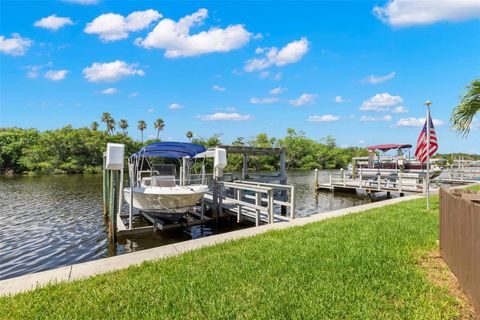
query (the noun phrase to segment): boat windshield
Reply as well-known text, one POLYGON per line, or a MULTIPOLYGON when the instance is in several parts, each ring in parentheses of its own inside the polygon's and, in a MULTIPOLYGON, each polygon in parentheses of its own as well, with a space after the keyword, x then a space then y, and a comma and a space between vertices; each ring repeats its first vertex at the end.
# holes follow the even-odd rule
POLYGON ((155 164, 151 166, 151 176, 171 176, 176 177, 176 166, 172 164, 155 164))

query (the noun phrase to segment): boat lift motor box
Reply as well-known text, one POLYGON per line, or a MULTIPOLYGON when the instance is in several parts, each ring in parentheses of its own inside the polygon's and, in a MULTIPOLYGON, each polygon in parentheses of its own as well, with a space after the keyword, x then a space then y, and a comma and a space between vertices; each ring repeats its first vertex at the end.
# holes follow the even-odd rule
POLYGON ((227 163, 227 159, 226 150, 221 148, 215 148, 214 153, 214 176, 217 177, 222 177, 223 175, 223 169, 226 167, 227 163))
POLYGON ((124 151, 125 147, 124 144, 111 143, 107 143, 106 160, 106 169, 111 170, 123 170, 124 164, 124 151))

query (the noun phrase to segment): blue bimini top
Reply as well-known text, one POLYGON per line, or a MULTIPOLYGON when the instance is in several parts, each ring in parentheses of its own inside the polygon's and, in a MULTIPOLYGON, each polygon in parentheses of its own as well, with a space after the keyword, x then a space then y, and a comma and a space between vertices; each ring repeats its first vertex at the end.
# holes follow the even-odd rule
POLYGON ((145 157, 152 157, 175 158, 179 158, 188 157, 192 158, 198 154, 206 151, 205 147, 197 144, 178 142, 154 142, 144 147, 137 152, 131 155, 130 158, 145 157))

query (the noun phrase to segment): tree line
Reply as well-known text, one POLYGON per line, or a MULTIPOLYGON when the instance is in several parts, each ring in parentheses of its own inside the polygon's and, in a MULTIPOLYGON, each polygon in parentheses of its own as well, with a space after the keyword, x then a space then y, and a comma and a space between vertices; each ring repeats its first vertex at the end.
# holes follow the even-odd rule
MULTIPOLYGON (((153 124, 157 131, 157 139, 143 141, 143 131, 147 128, 147 123, 141 119, 137 124, 137 129, 142 132, 142 141, 136 141, 129 136, 127 130, 129 126, 125 119, 120 119, 117 123, 109 113, 104 112, 100 121, 105 124, 105 130, 100 130, 100 124, 95 121, 89 127, 75 128, 69 125, 59 129, 40 131, 33 129, 9 128, 0 128, 0 173, 101 173, 103 154, 107 142, 124 143, 126 148, 125 152, 126 157, 139 150, 142 146, 155 141, 159 141, 159 135, 166 125, 162 119, 157 119, 153 124), (117 125, 122 131, 116 131, 117 125)), ((307 137, 304 132, 289 128, 285 137, 281 138, 270 137, 264 132, 249 140, 242 137, 237 138, 230 144, 260 147, 281 147, 286 149, 286 164, 288 169, 329 169, 345 167, 353 157, 367 154, 366 149, 353 147, 347 148, 341 148, 337 146, 334 138, 329 136, 317 141, 307 137)), ((274 156, 250 157, 249 167, 254 170, 269 170, 278 169, 279 163, 278 158, 274 156)), ((207 138, 195 137, 193 131, 187 131, 185 137, 191 142, 210 147, 222 144, 220 136, 216 135, 207 138)), ((242 162, 242 155, 229 155, 227 170, 241 170, 242 162)))

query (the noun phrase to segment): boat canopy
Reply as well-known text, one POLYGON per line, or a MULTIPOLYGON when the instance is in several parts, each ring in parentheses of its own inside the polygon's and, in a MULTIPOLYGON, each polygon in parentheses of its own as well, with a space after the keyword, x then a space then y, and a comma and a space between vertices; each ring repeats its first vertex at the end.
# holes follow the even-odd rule
POLYGON ((366 148, 370 151, 380 150, 384 152, 391 150, 394 150, 406 148, 410 148, 413 146, 410 144, 383 144, 381 145, 369 146, 366 148))
POLYGON ((144 147, 137 152, 131 155, 130 158, 145 157, 152 157, 175 158, 181 158, 188 157, 192 158, 198 154, 206 151, 205 147, 197 144, 178 142, 154 142, 144 147))

